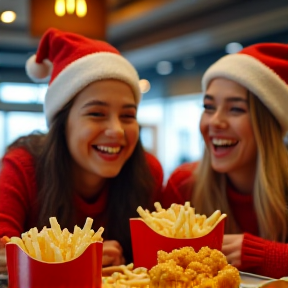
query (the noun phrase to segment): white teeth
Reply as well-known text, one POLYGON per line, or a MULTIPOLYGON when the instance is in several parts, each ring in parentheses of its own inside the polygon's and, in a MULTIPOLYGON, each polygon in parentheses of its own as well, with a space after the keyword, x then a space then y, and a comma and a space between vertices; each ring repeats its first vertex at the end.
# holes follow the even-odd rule
POLYGON ((111 154, 115 154, 119 153, 119 152, 121 148, 119 145, 119 147, 115 147, 101 146, 97 146, 97 149, 104 152, 111 154))
POLYGON ((218 146, 222 146, 231 145, 237 143, 237 141, 234 141, 226 139, 221 139, 213 138, 212 141, 213 144, 218 146))

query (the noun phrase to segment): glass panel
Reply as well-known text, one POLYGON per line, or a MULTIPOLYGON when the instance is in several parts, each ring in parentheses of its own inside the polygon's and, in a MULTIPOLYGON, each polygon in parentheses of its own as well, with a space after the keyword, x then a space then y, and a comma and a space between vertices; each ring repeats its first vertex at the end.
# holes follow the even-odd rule
POLYGON ((26 135, 34 131, 48 132, 47 131, 46 120, 44 114, 45 113, 25 112, 10 112, 8 113, 7 114, 7 134, 6 145, 8 145, 19 137, 22 136, 26 135))
POLYGON ((197 95, 189 96, 191 95, 183 97, 176 97, 169 99, 165 108, 165 139, 163 148, 165 151, 164 167, 165 175, 170 175, 176 167, 185 162, 191 162, 199 160, 201 158, 203 149, 203 142, 199 128, 200 120, 203 108, 202 107, 203 104, 202 95, 197 95))
POLYGON ((0 98, 2 102, 17 103, 37 103, 41 104, 44 102, 44 98, 48 85, 46 84, 12 83, 1 83, 0 86, 0 98))
POLYGON ((199 124, 202 111, 203 102, 202 94, 196 95, 189 95, 173 97, 164 99, 144 100, 140 103, 138 114, 138 120, 142 128, 140 132, 140 136, 144 147, 155 155, 161 162, 164 172, 164 179, 166 180, 174 169, 181 164, 185 162, 196 161, 201 158, 204 145, 199 128, 199 124))
POLYGON ((163 139, 163 131, 162 127, 163 127, 164 104, 162 99, 158 99, 154 100, 145 100, 140 103, 138 111, 137 118, 140 124, 141 129, 140 130, 140 134, 141 140, 145 149, 156 156, 160 160, 161 164, 164 157, 161 148, 163 139))

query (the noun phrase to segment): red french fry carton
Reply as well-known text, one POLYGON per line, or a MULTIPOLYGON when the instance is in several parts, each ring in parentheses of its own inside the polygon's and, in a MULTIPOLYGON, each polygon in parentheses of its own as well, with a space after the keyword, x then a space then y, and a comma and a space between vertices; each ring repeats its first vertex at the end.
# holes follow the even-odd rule
POLYGON ((224 234, 225 218, 220 221, 214 229, 207 234, 203 236, 195 238, 188 239, 188 238, 183 239, 167 237, 160 234, 156 232, 147 225, 142 218, 130 218, 130 226, 132 246, 133 251, 134 267, 145 267, 150 270, 153 266, 157 265, 157 253, 160 249, 168 253, 175 249, 179 249, 186 246, 192 246, 197 253, 203 246, 207 246, 212 249, 216 249, 221 250, 223 239, 224 234))
POLYGON ((96 242, 89 245, 85 251, 81 255, 76 258, 66 262, 56 263, 39 261, 31 257, 26 253, 15 243, 7 243, 6 248, 9 288, 81 288, 101 288, 102 278, 102 258, 103 242, 96 242))

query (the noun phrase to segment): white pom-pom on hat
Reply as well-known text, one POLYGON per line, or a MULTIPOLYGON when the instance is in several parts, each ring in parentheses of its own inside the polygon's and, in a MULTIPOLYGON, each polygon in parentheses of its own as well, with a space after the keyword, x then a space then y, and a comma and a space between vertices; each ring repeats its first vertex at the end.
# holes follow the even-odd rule
POLYGON ((36 60, 36 55, 32 55, 32 56, 28 58, 25 68, 26 68, 26 72, 30 79, 37 83, 42 82, 49 82, 53 67, 53 66, 52 62, 47 59, 44 59, 42 63, 37 63, 36 60))

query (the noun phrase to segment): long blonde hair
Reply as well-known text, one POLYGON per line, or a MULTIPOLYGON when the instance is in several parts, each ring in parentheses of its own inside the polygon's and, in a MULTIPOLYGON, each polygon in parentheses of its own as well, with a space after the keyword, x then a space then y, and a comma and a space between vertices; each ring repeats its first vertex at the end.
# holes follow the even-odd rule
MULTIPOLYGON (((255 211, 257 216, 260 236, 266 239, 283 242, 287 239, 288 234, 287 225, 288 221, 287 214, 288 180, 288 153, 283 140, 283 132, 278 122, 269 110, 262 103, 257 97, 249 93, 248 99, 251 121, 258 149, 256 175, 253 194, 255 211)), ((226 175, 213 170, 211 166, 209 152, 205 147, 204 155, 195 172, 195 176, 196 182, 194 186, 191 201, 198 211, 207 215, 212 214, 215 210, 219 209, 224 213, 228 214, 225 231, 227 233, 237 233, 241 232, 230 210, 227 199, 226 192, 226 175)))

